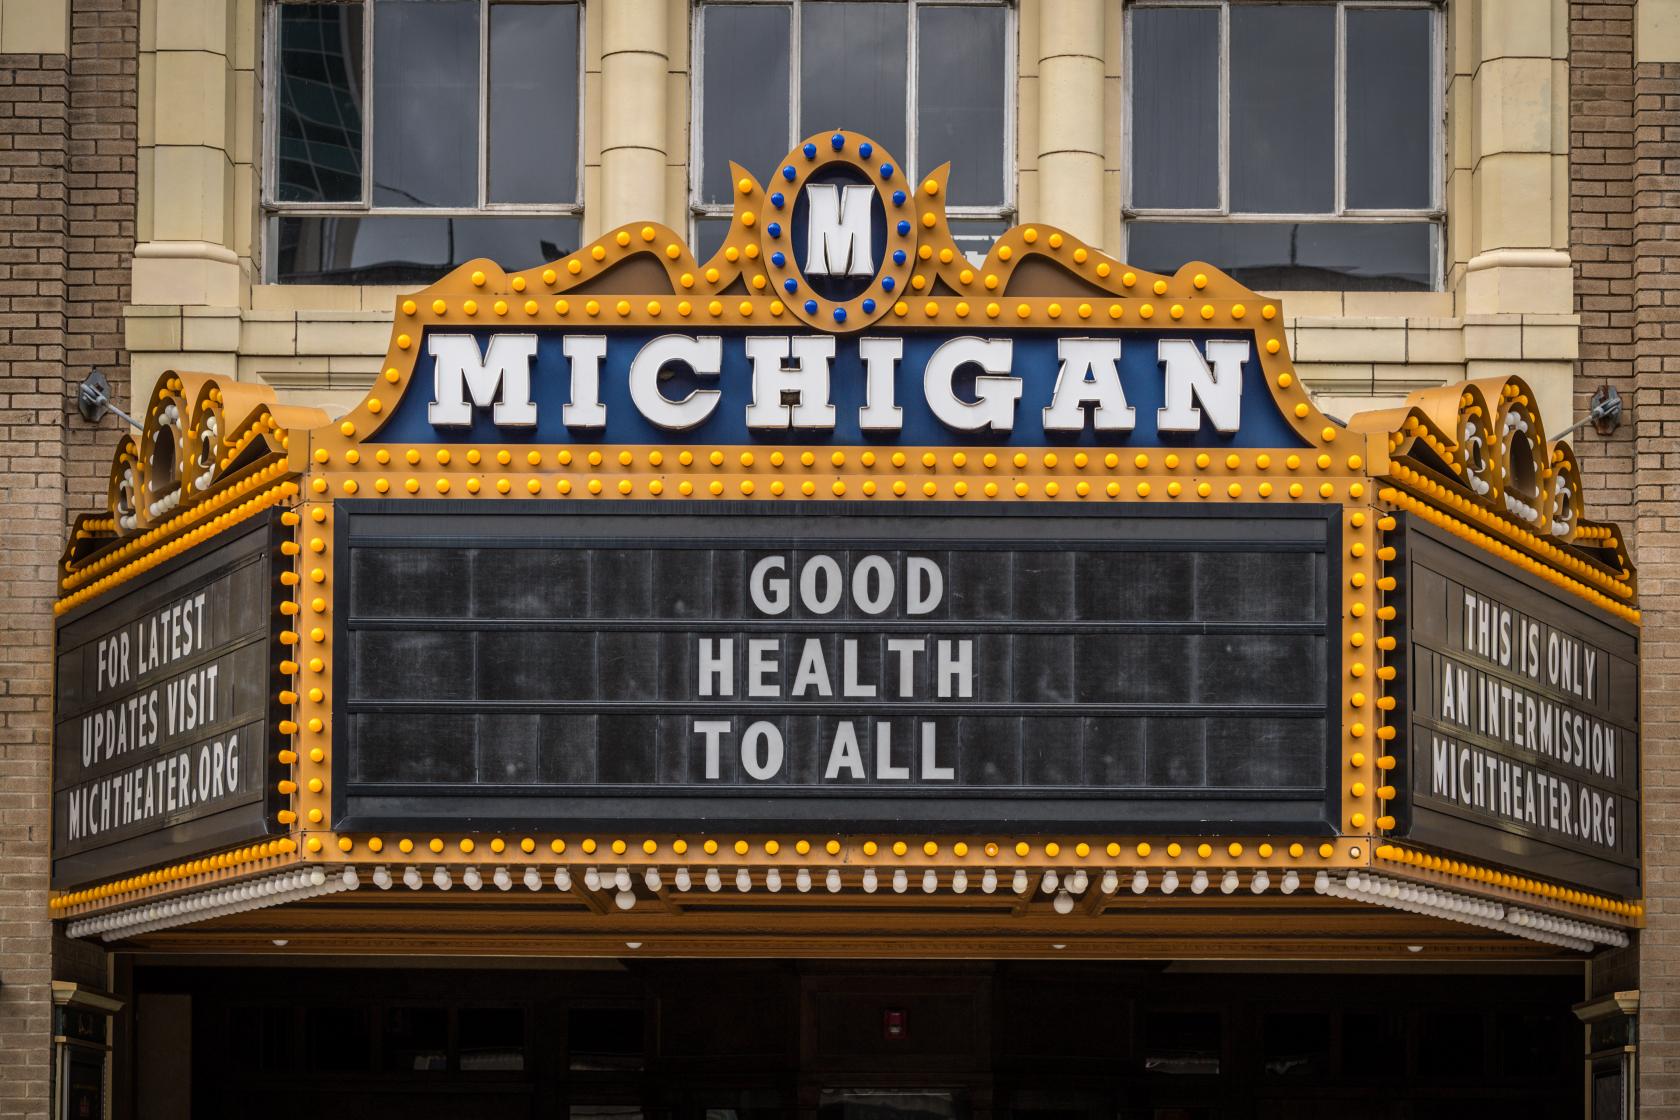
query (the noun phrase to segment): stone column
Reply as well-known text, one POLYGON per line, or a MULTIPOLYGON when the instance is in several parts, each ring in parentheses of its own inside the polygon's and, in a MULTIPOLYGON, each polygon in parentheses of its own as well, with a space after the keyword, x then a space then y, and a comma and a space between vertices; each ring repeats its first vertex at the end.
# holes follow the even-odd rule
POLYGON ((589 229, 598 233, 624 223, 666 217, 668 76, 671 59, 667 0, 615 0, 605 6, 601 18, 600 142, 600 189, 597 197, 587 199, 589 229))
POLYGON ((1037 220, 1060 227, 1094 244, 1102 245, 1105 231, 1104 136, 1105 79, 1104 74, 1105 15, 1102 0, 1040 0, 1038 5, 1036 85, 1037 121, 1036 204, 1030 212, 1023 204, 1023 220, 1037 220))

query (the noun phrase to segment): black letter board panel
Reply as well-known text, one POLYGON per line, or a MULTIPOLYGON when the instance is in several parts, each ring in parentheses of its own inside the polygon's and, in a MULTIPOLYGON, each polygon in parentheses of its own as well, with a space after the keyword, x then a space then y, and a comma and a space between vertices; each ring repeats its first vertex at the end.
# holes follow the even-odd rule
POLYGON ((1525 872, 1624 896, 1637 894, 1640 842, 1638 629, 1446 533, 1408 516, 1401 539, 1406 571, 1401 610, 1407 641, 1409 806, 1402 806, 1401 835, 1525 872))
POLYGON ((465 826, 929 827, 985 823, 1038 831, 1069 826, 1328 831, 1329 763, 1336 744, 1339 665, 1328 591, 1339 584, 1336 510, 1242 507, 1164 513, 1113 505, 1067 514, 1050 507, 984 511, 956 504, 527 502, 491 509, 478 502, 337 502, 338 654, 335 667, 334 819, 353 829, 450 822, 465 826))
POLYGON ((70 612, 58 621, 53 769, 53 885, 64 886, 119 875, 263 835, 271 830, 280 774, 269 732, 279 719, 279 605, 282 598, 279 513, 273 512, 191 549, 91 606, 70 612))

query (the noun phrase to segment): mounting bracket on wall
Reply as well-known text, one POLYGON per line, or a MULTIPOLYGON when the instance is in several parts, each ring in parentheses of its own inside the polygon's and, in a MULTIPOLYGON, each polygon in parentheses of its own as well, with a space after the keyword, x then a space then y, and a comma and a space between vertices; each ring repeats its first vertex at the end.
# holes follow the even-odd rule
POLYGON ((1556 440, 1566 439, 1590 423, 1599 436, 1608 437, 1620 427, 1624 412, 1624 402, 1617 390, 1605 383, 1597 389, 1589 401, 1589 409, 1586 417, 1557 436, 1556 440))
POLYGON ((90 423, 97 423, 109 412, 113 412, 135 428, 143 430, 141 423, 113 404, 109 382, 96 367, 78 384, 77 403, 79 414, 90 423))

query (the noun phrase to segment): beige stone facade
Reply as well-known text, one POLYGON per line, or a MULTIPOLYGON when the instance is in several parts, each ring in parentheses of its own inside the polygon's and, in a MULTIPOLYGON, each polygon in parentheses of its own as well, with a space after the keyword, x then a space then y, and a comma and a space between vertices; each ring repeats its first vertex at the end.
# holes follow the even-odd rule
MULTIPOLYGON (((0 408, 8 533, 1 599, 9 606, 0 666, 0 992, 0 1117, 47 1115, 48 979, 104 976, 103 955, 53 936, 46 909, 52 575, 68 514, 99 504, 118 422, 91 429, 75 418, 69 393, 92 365, 107 372, 123 404, 145 398, 163 369, 190 368, 270 384, 287 401, 342 412, 362 397, 387 347, 398 288, 263 283, 263 0, 0 0, 0 215, 0 408)), ((1442 58, 1444 250, 1442 290, 1422 293, 1283 292, 1291 355, 1322 408, 1337 416, 1397 402, 1415 388, 1517 372, 1538 390, 1549 431, 1569 427, 1598 383, 1618 385, 1636 421, 1607 442, 1577 441, 1593 509, 1630 527, 1647 591, 1647 823, 1651 925, 1638 950, 1599 962, 1598 988, 1642 987, 1647 1018, 1641 1058, 1648 1115, 1680 1115, 1680 1044, 1670 1037, 1680 1001, 1669 974, 1675 952, 1671 783, 1664 777, 1680 724, 1666 699, 1679 666, 1663 596, 1675 578, 1673 397, 1680 392, 1668 290, 1675 262, 1676 162, 1668 148, 1679 131, 1680 1, 1444 0, 1442 58)), ((1018 220, 1059 225, 1106 248, 1122 244, 1125 194, 1125 14, 1123 0, 1016 0, 1014 20, 1015 195, 1018 220)), ((651 216, 679 229, 689 225, 692 77, 690 0, 585 0, 581 168, 583 236, 651 216)))

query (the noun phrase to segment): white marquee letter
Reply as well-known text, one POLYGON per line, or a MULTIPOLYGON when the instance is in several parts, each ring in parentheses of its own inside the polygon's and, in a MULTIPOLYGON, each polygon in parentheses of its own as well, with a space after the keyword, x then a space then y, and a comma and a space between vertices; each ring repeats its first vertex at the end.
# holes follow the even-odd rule
POLYGON ((859 426, 866 431, 899 431, 902 426, 902 407, 896 404, 895 387, 897 366, 902 357, 903 343, 901 338, 863 338, 858 341, 859 355, 865 366, 866 384, 866 403, 859 413, 859 426))
POLYGON ((562 407, 562 423, 570 428, 597 429, 604 427, 606 422, 606 409, 600 399, 599 380, 599 362, 606 354, 607 342, 604 335, 566 335, 562 341, 562 351, 571 363, 571 384, 570 401, 562 407))
POLYGON ((803 270, 806 275, 874 276, 875 270, 870 222, 874 188, 856 183, 839 187, 833 184, 813 184, 806 187, 808 236, 806 262, 803 270))
POLYGON ((1165 406, 1158 411, 1158 428, 1163 431, 1192 432, 1199 430, 1204 409, 1218 431, 1228 433, 1237 431, 1240 425, 1240 408, 1243 376, 1242 365, 1249 359, 1250 345, 1247 340, 1211 340, 1206 344, 1212 370, 1193 341, 1185 339, 1163 339, 1158 345, 1158 358, 1165 371, 1165 406), (1199 398, 1201 410, 1192 402, 1199 398))
POLYGON ((745 352, 752 364, 753 399, 746 409, 746 424, 753 428, 833 428, 835 421, 835 408, 830 399, 830 365, 835 353, 835 341, 832 335, 807 335, 798 337, 780 336, 751 336, 745 339, 745 352), (791 392, 796 403, 783 403, 791 392))
POLYGON ((690 337, 671 333, 654 338, 643 346, 632 361, 629 373, 629 385, 632 401, 648 421, 668 430, 688 430, 704 422, 715 408, 720 394, 717 390, 697 389, 680 401, 669 400, 659 389, 658 376, 663 367, 672 362, 686 363, 696 376, 715 377, 721 370, 721 338, 717 336, 690 337))
POLYGON ((987 428, 996 431, 1012 430, 1015 406, 1021 396, 1022 384, 1019 378, 1008 376, 1012 366, 1012 342, 1007 339, 986 339, 964 336, 951 339, 939 346, 929 358, 924 375, 924 392, 935 417, 948 427, 961 431, 975 431, 987 428), (958 397, 951 386, 957 368, 970 363, 980 365, 988 374, 975 378, 975 402, 968 402, 958 397))
POLYGON ((434 399, 428 406, 428 421, 435 426, 466 427, 472 424, 472 406, 492 408, 492 420, 497 426, 528 427, 536 425, 536 406, 530 398, 530 365, 537 352, 537 337, 533 334, 499 334, 493 334, 483 355, 471 334, 432 334, 428 340, 428 351, 434 361, 434 399))
POLYGON ((1084 430, 1086 418, 1085 404, 1095 404, 1093 419, 1096 431, 1129 431, 1135 426, 1135 409, 1127 404, 1117 369, 1122 347, 1119 339, 1063 338, 1058 341, 1059 370, 1051 404, 1043 410, 1043 423, 1046 431, 1077 432, 1084 430))

